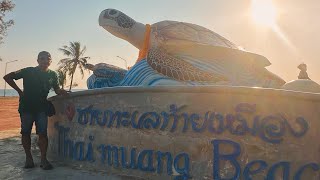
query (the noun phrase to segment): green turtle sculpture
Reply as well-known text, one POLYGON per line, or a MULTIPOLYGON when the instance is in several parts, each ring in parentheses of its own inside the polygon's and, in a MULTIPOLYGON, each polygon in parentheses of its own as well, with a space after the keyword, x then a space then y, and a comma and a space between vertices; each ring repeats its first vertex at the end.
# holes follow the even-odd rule
POLYGON ((93 89, 98 88, 109 87, 118 86, 125 76, 127 72, 128 71, 119 67, 104 63, 100 63, 95 65, 89 63, 85 65, 85 68, 90 70, 94 73, 87 79, 87 85, 88 89, 93 89))
POLYGON ((236 45, 218 34, 208 29, 201 26, 189 23, 173 21, 161 21, 151 25, 146 25, 136 21, 130 17, 118 10, 112 9, 107 9, 102 11, 99 17, 99 25, 112 34, 127 41, 140 50, 146 52, 128 72, 124 82, 119 84, 126 85, 164 85, 168 84, 201 85, 222 84, 247 86, 280 87, 286 82, 279 77, 268 71, 265 67, 271 64, 265 57, 252 53, 240 50, 236 45), (144 70, 149 72, 151 68, 154 72, 147 76, 144 70), (133 83, 132 78, 136 78, 137 83, 133 83), (155 83, 157 80, 162 82, 155 83))

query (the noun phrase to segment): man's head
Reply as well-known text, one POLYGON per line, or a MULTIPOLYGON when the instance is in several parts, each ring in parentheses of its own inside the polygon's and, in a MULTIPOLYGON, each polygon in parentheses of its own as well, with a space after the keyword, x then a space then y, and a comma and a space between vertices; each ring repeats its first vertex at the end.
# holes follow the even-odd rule
POLYGON ((50 53, 46 51, 42 51, 38 54, 38 58, 37 61, 39 65, 39 67, 43 70, 47 70, 51 63, 52 62, 50 53))

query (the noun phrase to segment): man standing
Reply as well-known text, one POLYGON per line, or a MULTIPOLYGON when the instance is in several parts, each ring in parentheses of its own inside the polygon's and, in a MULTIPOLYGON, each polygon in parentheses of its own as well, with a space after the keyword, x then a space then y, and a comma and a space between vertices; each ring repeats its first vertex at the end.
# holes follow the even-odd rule
POLYGON ((47 126, 48 118, 46 112, 48 106, 47 97, 49 90, 53 88, 56 94, 60 95, 63 94, 67 94, 67 91, 59 88, 57 74, 53 71, 48 68, 52 62, 50 53, 43 51, 38 54, 38 60, 37 58, 38 66, 36 67, 30 67, 24 68, 15 72, 11 72, 3 77, 6 82, 14 89, 19 93, 19 109, 21 124, 22 143, 26 156, 25 168, 33 168, 34 164, 33 159, 31 153, 31 138, 30 136, 33 124, 35 121, 36 128, 36 132, 39 136, 39 140, 38 144, 40 149, 41 155, 41 166, 44 170, 48 170, 53 168, 47 159, 46 155, 48 144, 47 130, 47 126), (20 79, 23 78, 23 91, 18 87, 14 81, 20 79))

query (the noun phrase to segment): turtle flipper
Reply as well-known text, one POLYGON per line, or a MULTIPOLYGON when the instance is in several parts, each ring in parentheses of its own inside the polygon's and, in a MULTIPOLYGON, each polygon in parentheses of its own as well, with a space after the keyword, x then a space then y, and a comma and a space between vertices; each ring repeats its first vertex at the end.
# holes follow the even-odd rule
POLYGON ((160 73, 171 78, 182 81, 192 81, 207 82, 211 82, 226 81, 227 79, 226 77, 219 74, 207 72, 200 69, 185 61, 184 60, 177 57, 172 56, 165 51, 167 50, 160 48, 150 48, 147 57, 147 61, 150 66, 159 73, 160 73))

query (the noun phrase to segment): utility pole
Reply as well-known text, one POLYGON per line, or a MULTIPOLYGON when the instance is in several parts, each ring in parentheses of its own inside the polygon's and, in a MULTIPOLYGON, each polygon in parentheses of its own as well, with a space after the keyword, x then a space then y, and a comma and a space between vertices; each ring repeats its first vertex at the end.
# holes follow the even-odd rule
POLYGON ((127 60, 119 56, 115 56, 121 59, 125 62, 125 66, 126 70, 128 69, 127 60))
MULTIPOLYGON (((13 61, 6 62, 5 69, 5 74, 6 76, 7 66, 8 64, 14 62, 19 61, 17 60, 11 60, 13 61)), ((6 91, 6 82, 5 80, 4 88, 4 92, 3 96, 5 97, 6 91)))

